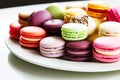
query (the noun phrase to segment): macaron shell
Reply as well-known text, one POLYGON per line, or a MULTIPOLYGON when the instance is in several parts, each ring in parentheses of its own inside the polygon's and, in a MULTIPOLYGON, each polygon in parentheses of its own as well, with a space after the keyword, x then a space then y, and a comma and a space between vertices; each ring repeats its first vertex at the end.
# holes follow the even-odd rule
POLYGON ((11 22, 9 26, 10 26, 10 29, 19 33, 19 32, 22 27, 16 20, 15 22, 11 22))
POLYGON ((70 57, 65 55, 64 54, 63 59, 73 61, 81 62, 86 61, 90 61, 90 58, 86 57, 81 57, 75 58, 77 57, 70 57))
POLYGON ((44 38, 40 41, 40 45, 46 47, 52 47, 50 48, 57 47, 63 47, 65 45, 65 41, 60 37, 56 36, 49 36, 44 38))
POLYGON ((23 10, 25 11, 21 11, 18 13, 18 17, 21 19, 26 19, 26 20, 30 17, 33 12, 34 11, 27 11, 23 10))
POLYGON ((73 49, 76 50, 86 50, 91 48, 92 46, 91 42, 90 42, 86 40, 80 40, 82 41, 69 42, 66 43, 66 47, 73 50, 73 49))
POLYGON ((32 41, 24 40, 24 39, 20 37, 19 42, 20 45, 24 47, 31 48, 37 48, 39 46, 39 42, 37 41, 32 41))
POLYGON ((67 49, 66 51, 67 53, 66 54, 73 56, 82 56, 80 57, 84 56, 82 57, 87 57, 91 55, 91 50, 78 51, 71 50, 67 49))
POLYGON ((93 9, 104 10, 108 10, 110 6, 106 3, 103 1, 91 1, 89 2, 88 3, 88 7, 93 9))
POLYGON ((112 62, 116 62, 120 60, 120 55, 109 56, 103 55, 100 54, 95 52, 94 50, 93 53, 93 57, 97 60, 103 62, 109 62, 107 63, 112 62))
POLYGON ((88 15, 94 18, 102 18, 107 16, 107 14, 105 13, 101 13, 89 11, 87 10, 88 15))
POLYGON ((42 27, 46 30, 59 31, 64 23, 64 21, 59 19, 51 19, 53 20, 49 20, 44 23, 44 27, 42 27))
POLYGON ((118 37, 98 37, 100 38, 96 38, 94 41, 93 46, 96 47, 100 48, 103 49, 101 48, 105 49, 109 49, 113 50, 119 48, 120 48, 120 38, 118 37))
POLYGON ((45 37, 46 35, 46 31, 43 29, 39 27, 33 26, 29 26, 25 27, 20 30, 20 34, 25 37, 28 38, 39 38, 40 39, 45 37))

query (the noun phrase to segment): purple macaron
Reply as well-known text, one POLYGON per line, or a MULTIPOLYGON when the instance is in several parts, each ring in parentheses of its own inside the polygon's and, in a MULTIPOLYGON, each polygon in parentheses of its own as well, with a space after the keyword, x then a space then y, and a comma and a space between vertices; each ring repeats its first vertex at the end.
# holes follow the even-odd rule
POLYGON ((31 16, 29 17, 28 21, 29 25, 34 26, 42 26, 44 22, 53 18, 51 14, 51 13, 46 10, 41 10, 39 11, 33 12, 31 16))
POLYGON ((70 42, 66 42, 66 52, 64 56, 64 60, 65 59, 73 61, 89 61, 91 58, 92 54, 91 50, 92 46, 92 43, 90 41, 86 40, 82 40, 80 41, 70 42))
POLYGON ((64 23, 64 21, 59 19, 53 19, 49 20, 45 22, 43 27, 46 31, 48 36, 51 35, 49 36, 53 35, 57 35, 55 36, 59 35, 57 36, 61 35, 61 28, 64 23))

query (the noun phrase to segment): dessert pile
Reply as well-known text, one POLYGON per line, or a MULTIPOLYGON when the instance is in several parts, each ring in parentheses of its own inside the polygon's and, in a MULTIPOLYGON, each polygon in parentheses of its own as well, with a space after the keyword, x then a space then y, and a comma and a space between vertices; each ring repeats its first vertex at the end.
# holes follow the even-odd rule
POLYGON ((12 22, 10 24, 10 28, 9 32, 11 39, 17 40, 22 48, 26 47, 24 48, 34 49, 38 48, 39 50, 40 55, 49 58, 57 58, 67 60, 80 62, 82 61, 86 62, 84 61, 94 62, 92 61, 99 62, 110 63, 119 61, 120 59, 120 13, 119 11, 120 7, 110 7, 110 5, 105 2, 97 1, 91 1, 86 4, 87 5, 81 6, 82 3, 68 4, 65 5, 67 6, 62 6, 58 4, 53 3, 49 5, 44 9, 36 11, 31 12, 27 11, 22 12, 22 11, 18 13, 18 21, 12 22))

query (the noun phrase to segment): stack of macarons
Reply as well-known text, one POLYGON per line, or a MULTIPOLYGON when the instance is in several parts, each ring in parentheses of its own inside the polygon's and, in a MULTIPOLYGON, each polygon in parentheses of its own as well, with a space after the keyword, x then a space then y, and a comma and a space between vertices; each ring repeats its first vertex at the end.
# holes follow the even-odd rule
POLYGON ((99 1, 88 1, 90 2, 84 4, 78 3, 66 4, 66 6, 63 6, 59 4, 49 4, 49 5, 44 8, 46 9, 35 11, 20 11, 18 14, 18 20, 19 21, 10 23, 10 28, 9 33, 11 38, 13 39, 17 39, 22 47, 23 49, 24 47, 32 49, 39 48, 41 56, 43 56, 51 58, 58 58, 58 57, 72 61, 91 61, 91 57, 98 61, 103 62, 116 62, 120 60, 119 48, 120 46, 119 42, 120 40, 120 23, 119 17, 120 19, 119 11, 120 7, 110 7, 107 3, 99 1))

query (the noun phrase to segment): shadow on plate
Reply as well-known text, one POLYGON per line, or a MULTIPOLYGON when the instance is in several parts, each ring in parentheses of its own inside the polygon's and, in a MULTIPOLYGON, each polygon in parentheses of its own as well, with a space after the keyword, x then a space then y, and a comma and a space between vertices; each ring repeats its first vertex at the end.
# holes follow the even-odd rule
POLYGON ((74 72, 66 71, 58 70, 47 68, 35 65, 22 60, 23 59, 21 59, 17 57, 11 53, 10 53, 8 57, 8 61, 11 67, 16 70, 22 72, 23 72, 27 75, 31 75, 37 77, 41 77, 41 76, 45 78, 46 78, 47 75, 47 78, 54 79, 58 78, 62 79, 66 79, 67 80, 67 79, 71 80, 75 79, 73 80, 77 79, 82 78, 80 79, 85 79, 87 77, 91 77, 87 80, 92 80, 90 79, 94 80, 95 77, 99 79, 100 78, 105 76, 106 78, 112 76, 119 76, 120 72, 120 71, 116 71, 101 73, 103 72, 99 73, 85 73, 81 72, 83 73, 78 72, 74 72))

